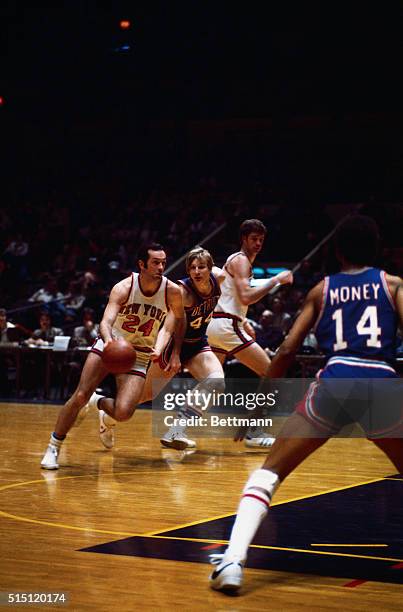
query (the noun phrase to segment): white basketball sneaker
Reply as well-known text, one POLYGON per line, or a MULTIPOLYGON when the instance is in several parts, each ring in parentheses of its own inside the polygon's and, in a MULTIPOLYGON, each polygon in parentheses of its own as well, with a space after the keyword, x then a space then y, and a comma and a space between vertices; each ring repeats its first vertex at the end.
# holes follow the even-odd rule
POLYGON ((44 456, 41 462, 41 468, 48 470, 55 470, 59 469, 58 458, 58 453, 59 455, 60 448, 52 444, 49 444, 46 451, 44 456))
POLYGON ((103 410, 99 410, 99 433, 100 439, 104 447, 109 450, 113 448, 114 444, 114 430, 115 424, 108 425, 104 422, 104 418, 106 414, 103 410))
POLYGON ((87 403, 82 407, 78 413, 74 426, 79 426, 85 418, 90 410, 97 408, 98 400, 105 396, 97 394, 95 391, 91 396, 87 403))
POLYGON ((220 590, 229 593, 238 591, 242 585, 243 575, 243 566, 239 559, 232 559, 228 557, 224 554, 214 554, 210 555, 210 562, 217 567, 210 576, 210 585, 213 590, 220 590))
POLYGON ((160 440, 161 445, 167 448, 171 448, 176 450, 181 451, 188 449, 192 449, 196 448, 196 442, 186 437, 185 432, 177 429, 171 428, 160 440))
POLYGON ((275 442, 275 438, 270 436, 264 431, 254 432, 253 433, 249 431, 246 436, 244 442, 246 447, 257 448, 268 448, 272 446, 275 442))

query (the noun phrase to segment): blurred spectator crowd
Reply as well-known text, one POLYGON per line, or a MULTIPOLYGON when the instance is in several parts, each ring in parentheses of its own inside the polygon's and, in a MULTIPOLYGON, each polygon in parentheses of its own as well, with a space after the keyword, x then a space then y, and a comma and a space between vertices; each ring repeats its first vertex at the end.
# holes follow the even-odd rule
MULTIPOLYGON (((225 227, 206 245, 211 251, 218 266, 222 265, 229 254, 238 248, 238 231, 240 223, 246 218, 260 218, 268 226, 268 236, 260 259, 267 265, 274 262, 291 267, 316 246, 333 228, 334 223, 319 204, 302 203, 298 205, 259 181, 241 190, 220 186, 214 177, 199 179, 192 188, 180 191, 171 187, 140 191, 132 197, 114 198, 109 195, 99 199, 78 193, 68 196, 54 192, 30 199, 15 198, 0 209, 0 320, 1 342, 25 342, 29 345, 52 344, 55 336, 66 334, 72 337, 70 346, 90 346, 98 333, 98 326, 112 286, 137 267, 137 252, 142 245, 150 241, 161 242, 167 250, 170 265, 196 244, 225 223, 225 227)), ((257 340, 271 355, 278 348, 299 312, 306 294, 326 273, 335 271, 337 265, 327 244, 311 259, 302 261, 291 288, 283 288, 250 308, 249 317, 257 340)), ((403 254, 396 229, 402 226, 402 206, 392 207, 390 219, 377 207, 370 204, 360 210, 375 216, 385 237, 380 264, 390 273, 402 275, 403 254)), ((313 332, 305 341, 301 351, 309 355, 318 352, 313 332)), ((183 268, 178 268, 171 276, 174 280, 184 274, 183 268)))

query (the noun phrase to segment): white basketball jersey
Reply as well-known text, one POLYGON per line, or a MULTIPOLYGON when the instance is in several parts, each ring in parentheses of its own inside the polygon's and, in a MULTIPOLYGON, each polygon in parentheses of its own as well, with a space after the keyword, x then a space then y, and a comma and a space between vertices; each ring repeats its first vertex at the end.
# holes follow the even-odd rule
MULTIPOLYGON (((248 306, 242 304, 238 296, 238 293, 236 289, 233 275, 228 270, 228 265, 235 257, 239 256, 246 257, 244 253, 240 251, 229 256, 223 268, 225 274, 225 278, 221 284, 221 294, 214 312, 222 312, 235 315, 243 320, 246 317, 248 306)), ((252 266, 250 266, 250 280, 252 277, 252 266)))
POLYGON ((140 274, 133 272, 131 288, 127 300, 120 310, 113 326, 113 335, 116 337, 123 337, 134 346, 136 350, 143 352, 150 352, 155 344, 158 332, 165 319, 168 310, 167 297, 167 288, 168 280, 166 277, 162 277, 160 286, 152 296, 146 296, 142 291, 140 281, 140 274))

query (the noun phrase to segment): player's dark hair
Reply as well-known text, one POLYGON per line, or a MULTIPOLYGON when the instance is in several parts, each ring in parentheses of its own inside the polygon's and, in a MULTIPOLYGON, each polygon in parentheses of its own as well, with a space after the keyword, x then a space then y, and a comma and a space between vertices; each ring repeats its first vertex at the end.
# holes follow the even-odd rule
POLYGON ((185 263, 185 267, 188 274, 192 262, 196 259, 204 259, 208 268, 211 271, 213 267, 214 263, 211 255, 209 251, 200 246, 196 246, 188 253, 186 259, 185 263))
POLYGON ((379 232, 376 222, 371 218, 367 216, 358 214, 350 217, 345 220, 338 229, 335 235, 335 242, 336 252, 340 255, 349 263, 363 266, 373 264, 376 258, 379 246, 379 232))
POLYGON ((267 229, 265 225, 261 221, 257 219, 248 219, 243 222, 240 227, 240 237, 241 241, 245 237, 252 233, 262 234, 267 235, 267 229))
POLYGON ((145 267, 147 267, 147 263, 150 256, 149 252, 150 250, 155 251, 165 251, 165 249, 161 244, 154 242, 150 242, 152 243, 147 243, 141 246, 138 252, 138 254, 137 259, 142 261, 145 267))

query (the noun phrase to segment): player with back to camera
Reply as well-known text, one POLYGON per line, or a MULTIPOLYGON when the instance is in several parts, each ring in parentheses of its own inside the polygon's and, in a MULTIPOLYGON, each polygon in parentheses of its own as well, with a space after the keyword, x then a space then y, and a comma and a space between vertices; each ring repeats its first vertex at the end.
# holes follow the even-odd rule
POLYGON ((401 390, 391 387, 392 402, 386 415, 383 393, 386 387, 381 387, 382 402, 381 411, 376 405, 368 420, 368 410, 363 411, 354 396, 340 408, 340 400, 327 391, 334 380, 343 379, 361 379, 356 386, 361 389, 365 379, 372 381, 371 394, 377 384, 395 385, 399 378, 391 364, 395 356, 397 323, 403 324, 403 287, 401 279, 371 266, 376 256, 379 239, 376 223, 368 217, 357 215, 345 221, 337 231, 335 239, 337 256, 341 266, 341 272, 325 278, 309 292, 301 312, 273 359, 269 372, 271 379, 284 376, 306 335, 315 324, 318 345, 327 358, 326 366, 317 373, 317 381, 312 383, 305 397, 285 423, 262 468, 254 471, 245 485, 228 547, 223 555, 211 555, 211 561, 216 567, 210 578, 211 587, 218 590, 235 591, 241 586, 243 569, 249 546, 267 513, 272 497, 279 485, 300 463, 344 426, 354 422, 360 423, 366 434, 387 456, 399 471, 403 473, 403 430, 401 406, 401 390))
POLYGON ((150 360, 158 360, 171 336, 175 331, 175 344, 167 369, 177 372, 180 367, 179 353, 184 329, 184 313, 181 292, 177 285, 163 276, 166 263, 165 249, 160 244, 152 243, 141 248, 138 256, 140 273, 133 272, 130 276, 119 282, 113 287, 100 325, 101 337, 96 340, 85 363, 78 386, 72 396, 61 409, 47 449, 41 463, 42 468, 51 470, 58 469, 58 455, 64 439, 78 417, 82 420, 90 408, 99 408, 100 436, 105 447, 112 448, 115 422, 128 420, 134 412, 143 392, 147 370, 150 360), (108 372, 102 360, 102 351, 116 338, 122 337, 129 341, 136 350, 136 359, 129 373, 116 374, 117 399, 106 398, 94 392, 108 372))
MULTIPOLYGON (((182 295, 186 318, 186 326, 180 356, 181 363, 200 384, 196 386, 202 391, 211 385, 217 393, 224 390, 224 373, 221 363, 208 345, 206 334, 206 329, 211 319, 214 309, 221 294, 220 285, 224 278, 222 270, 214 265, 211 253, 198 245, 187 254, 185 265, 188 276, 178 282, 182 295)), ((168 373, 165 369, 168 364, 175 338, 171 338, 163 353, 159 362, 154 362, 148 370, 142 401, 148 401, 157 395, 176 373, 171 369, 168 373)), ((182 450, 195 447, 196 443, 185 435, 185 427, 179 424, 172 426, 161 439, 162 446, 182 450)), ((194 414, 198 415, 197 407, 186 406, 178 415, 178 419, 194 414)))
MULTIPOLYGON (((221 295, 211 321, 207 329, 208 341, 212 349, 217 355, 222 364, 227 357, 235 356, 243 365, 249 368, 262 378, 266 376, 270 365, 270 359, 266 352, 256 343, 253 329, 246 320, 249 305, 259 302, 275 285, 292 283, 294 277, 290 271, 281 272, 258 287, 251 287, 250 282, 252 278, 252 265, 262 248, 267 232, 265 225, 260 220, 254 219, 244 220, 240 227, 241 249, 230 255, 223 267, 225 278, 221 285, 221 295)), ((252 447, 269 447, 274 442, 274 438, 257 428, 248 428, 245 444, 252 447)))

